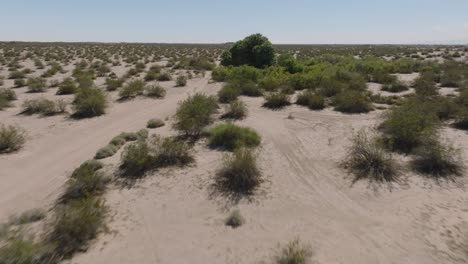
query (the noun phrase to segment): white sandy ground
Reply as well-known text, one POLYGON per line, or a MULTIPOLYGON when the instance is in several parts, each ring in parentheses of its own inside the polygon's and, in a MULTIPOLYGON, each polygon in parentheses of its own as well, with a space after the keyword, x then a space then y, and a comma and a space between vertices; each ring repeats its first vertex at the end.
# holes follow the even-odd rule
MULTIPOLYGON (((265 182, 252 201, 242 200, 237 204, 213 192, 212 186, 216 172, 222 161, 223 152, 208 149, 203 141, 196 144, 194 151, 197 163, 184 169, 172 169, 153 173, 132 188, 121 188, 113 184, 105 196, 109 210, 108 232, 100 235, 91 245, 89 250, 74 257, 69 263, 168 263, 172 264, 185 263, 270 263, 277 247, 297 237, 311 245, 316 263, 438 263, 467 263, 466 253, 468 234, 468 195, 465 190, 466 176, 453 183, 438 183, 406 171, 402 175, 402 184, 377 185, 362 181, 352 185, 352 177, 346 174, 339 166, 345 155, 353 131, 379 124, 381 111, 375 111, 365 115, 344 115, 331 110, 313 111, 294 105, 280 111, 272 111, 261 107, 263 98, 242 98, 249 106, 248 118, 238 123, 256 129, 264 138, 258 154, 265 182), (225 218, 233 208, 239 208, 247 221, 241 228, 233 229, 223 226, 225 218)), ((146 121, 151 118, 164 118, 175 113, 178 102, 194 91, 200 91, 212 94, 219 90, 220 84, 209 84, 207 78, 191 80, 186 88, 172 88, 173 83, 163 83, 169 94, 162 100, 139 98, 128 102, 112 104, 107 115, 100 117, 76 121, 62 116, 42 118, 35 116, 17 116, 19 108, 12 108, 0 113, 0 120, 21 125, 28 131, 29 137, 24 149, 14 154, 0 156, 0 222, 10 215, 35 207, 47 208, 61 192, 69 173, 83 161, 90 158, 113 137, 123 131, 135 131, 145 127, 146 121)), ((468 135, 463 130, 443 129, 443 135, 461 149, 464 160, 468 157, 468 135)), ((119 157, 119 153, 105 161, 110 171, 118 165, 119 157)), ((167 126, 151 132, 166 135, 173 134, 169 121, 167 126)))

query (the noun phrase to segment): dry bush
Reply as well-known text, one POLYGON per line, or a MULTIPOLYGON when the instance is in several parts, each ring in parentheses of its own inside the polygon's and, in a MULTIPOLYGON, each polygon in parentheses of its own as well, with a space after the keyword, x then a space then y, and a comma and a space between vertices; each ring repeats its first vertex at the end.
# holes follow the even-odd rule
POLYGON ((241 215, 240 210, 236 209, 237 210, 233 210, 227 218, 226 217, 225 224, 227 226, 231 226, 229 227, 235 228, 239 227, 245 223, 245 220, 243 216, 241 215))
POLYGON ((305 264, 310 263, 310 260, 313 254, 311 248, 307 245, 303 245, 298 238, 287 244, 287 245, 280 249, 275 259, 277 264, 305 264))
POLYGON ((24 145, 25 141, 25 132, 22 128, 15 126, 11 126, 13 125, 7 126, 2 124, 0 127, 0 153, 9 153, 18 150, 24 145))

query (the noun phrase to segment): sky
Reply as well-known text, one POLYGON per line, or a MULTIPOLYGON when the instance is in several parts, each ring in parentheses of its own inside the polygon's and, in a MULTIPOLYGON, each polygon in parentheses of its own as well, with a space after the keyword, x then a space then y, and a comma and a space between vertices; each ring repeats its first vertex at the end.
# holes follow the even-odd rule
POLYGON ((0 0, 0 41, 129 42, 174 43, 219 43, 235 41, 254 33, 261 33, 269 38, 274 44, 409 44, 468 43, 468 0, 281 0, 148 0, 0 0))

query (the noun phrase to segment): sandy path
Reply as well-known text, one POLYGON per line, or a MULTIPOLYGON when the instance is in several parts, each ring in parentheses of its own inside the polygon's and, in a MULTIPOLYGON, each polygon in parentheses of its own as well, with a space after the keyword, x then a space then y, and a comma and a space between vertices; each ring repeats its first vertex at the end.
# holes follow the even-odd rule
MULTIPOLYGON (((376 112, 366 115, 344 115, 328 110, 314 112, 294 105, 282 111, 267 110, 260 107, 262 99, 243 98, 249 105, 250 115, 242 124, 255 128, 263 137, 260 159, 266 181, 255 200, 251 202, 243 201, 235 207, 222 198, 210 196, 210 188, 215 172, 221 161, 222 153, 206 149, 202 141, 196 148, 197 166, 181 170, 177 169, 166 173, 156 173, 132 189, 112 189, 106 197, 111 210, 110 233, 99 238, 88 252, 74 257, 73 263, 269 263, 279 243, 285 243, 298 236, 312 246, 318 263, 466 263, 462 250, 467 227, 468 212, 464 209, 468 203, 468 196, 462 185, 448 184, 437 185, 416 175, 409 175, 408 185, 381 186, 376 188, 363 181, 351 186, 351 180, 337 166, 342 159, 352 131, 377 124, 380 113, 376 112), (223 222, 229 210, 238 206, 248 223, 236 230, 224 226, 223 222), (286 118, 291 113, 294 119, 286 118)), ((464 132, 449 130, 443 132, 463 149, 466 158, 468 146, 464 132)))
POLYGON ((145 127, 148 119, 153 118, 164 118, 175 113, 177 103, 188 95, 196 91, 205 92, 216 90, 217 84, 208 84, 211 75, 207 74, 204 78, 191 79, 187 86, 182 88, 174 88, 172 82, 162 83, 168 91, 166 98, 161 100, 156 100, 145 98, 138 98, 132 101, 121 103, 113 102, 105 116, 76 121, 62 116, 43 118, 36 116, 18 116, 19 108, 10 108, 3 112, 1 118, 6 120, 8 124, 18 124, 25 128, 28 134, 28 140, 24 149, 17 153, 0 156, 0 177, 1 181, 0 190, 0 223, 12 214, 18 213, 31 208, 45 206, 56 198, 68 176, 69 172, 84 161, 93 157, 97 149, 106 145, 111 138, 123 131, 135 131, 145 127))

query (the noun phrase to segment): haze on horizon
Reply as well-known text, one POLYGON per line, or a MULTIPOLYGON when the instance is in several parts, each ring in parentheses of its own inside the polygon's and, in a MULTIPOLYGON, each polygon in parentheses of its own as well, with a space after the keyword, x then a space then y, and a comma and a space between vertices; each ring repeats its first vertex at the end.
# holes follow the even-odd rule
POLYGON ((393 1, 375 0, 365 0, 349 1, 342 0, 318 1, 294 0, 286 1, 254 1, 240 0, 236 1, 214 0, 191 1, 183 0, 161 1, 139 0, 130 1, 50 0, 37 1, 29 0, 2 1, 0 41, 27 41, 102 42, 198 43, 221 43, 234 41, 252 33, 263 33, 275 44, 468 44, 468 1, 464 0, 441 1, 435 0, 397 0, 393 1))

